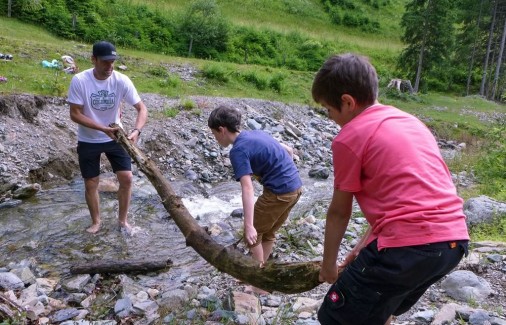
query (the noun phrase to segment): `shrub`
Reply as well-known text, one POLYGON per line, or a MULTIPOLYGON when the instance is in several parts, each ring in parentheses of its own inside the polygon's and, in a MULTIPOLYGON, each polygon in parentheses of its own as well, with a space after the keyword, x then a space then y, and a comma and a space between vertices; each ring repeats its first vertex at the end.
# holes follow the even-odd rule
POLYGON ((223 65, 217 64, 210 64, 203 67, 202 73, 206 78, 215 80, 219 82, 228 83, 230 80, 230 76, 231 72, 226 69, 223 65))
POLYGON ((166 108, 163 112, 165 117, 171 118, 176 117, 178 115, 179 111, 177 108, 166 108))
POLYGON ((197 106, 195 102, 189 99, 186 99, 181 102, 181 106, 184 110, 189 111, 195 109, 197 106))
POLYGON ((282 93, 284 86, 284 81, 286 77, 286 76, 280 73, 277 73, 273 75, 269 82, 269 87, 275 91, 279 93, 282 93))
POLYGON ((495 240, 499 241, 503 241, 506 236, 506 215, 498 215, 493 218, 492 222, 488 223, 481 224, 475 225, 470 228, 470 232, 473 242, 487 240, 485 241, 495 240))
POLYGON ((415 93, 411 94, 408 92, 401 92, 394 88, 384 88, 380 89, 380 96, 383 97, 387 98, 390 100, 400 100, 406 102, 420 102, 422 101, 420 97, 415 93))
POLYGON ((257 89, 262 90, 264 90, 268 88, 269 82, 268 78, 265 76, 260 74, 253 71, 250 71, 243 74, 242 73, 242 78, 246 81, 254 85, 257 89))
POLYGON ((180 86, 181 84, 181 80, 178 76, 174 76, 170 75, 168 77, 159 81, 158 84, 160 87, 167 88, 176 88, 180 86))
POLYGON ((480 179, 484 193, 490 195, 500 200, 506 200, 506 142, 503 141, 506 137, 506 121, 502 121, 497 126, 490 128, 486 135, 489 140, 486 148, 485 149, 486 154, 477 162, 476 169, 476 176, 480 179))
POLYGON ((159 66, 155 66, 157 67, 151 67, 147 69, 147 74, 154 76, 159 77, 165 78, 169 76, 169 74, 165 67, 159 66))

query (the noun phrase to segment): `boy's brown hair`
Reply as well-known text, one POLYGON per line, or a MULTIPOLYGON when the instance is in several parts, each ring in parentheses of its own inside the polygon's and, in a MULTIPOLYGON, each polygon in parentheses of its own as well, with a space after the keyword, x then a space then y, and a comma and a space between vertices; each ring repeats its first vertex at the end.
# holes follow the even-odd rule
POLYGON ((208 127, 217 131, 220 126, 228 129, 228 131, 236 133, 240 131, 241 117, 242 117, 241 113, 237 109, 223 105, 222 105, 212 111, 208 119, 208 127))
POLYGON ((312 95, 314 100, 318 103, 325 103, 340 111, 341 103, 341 95, 347 94, 353 97, 358 104, 363 105, 371 105, 376 101, 378 94, 378 79, 376 71, 367 58, 350 53, 330 57, 322 66, 316 75, 312 87, 312 95))

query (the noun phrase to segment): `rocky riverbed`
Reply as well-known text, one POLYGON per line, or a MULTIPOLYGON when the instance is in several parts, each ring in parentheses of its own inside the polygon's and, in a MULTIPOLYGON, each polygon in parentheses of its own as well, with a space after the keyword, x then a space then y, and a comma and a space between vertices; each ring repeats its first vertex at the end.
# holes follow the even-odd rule
MULTIPOLYGON (((274 292, 266 297, 244 292, 245 285, 205 263, 197 267, 207 270, 204 275, 182 274, 167 285, 166 274, 116 275, 63 277, 43 271, 33 259, 0 264, 0 289, 4 292, 0 304, 19 314, 17 321, 29 319, 35 324, 101 324, 317 324, 315 313, 329 285, 321 285, 306 293, 289 295, 274 292)), ((177 194, 182 196, 200 194, 205 197, 218 184, 232 182, 227 150, 219 147, 207 127, 207 116, 211 110, 221 104, 233 105, 244 112, 244 128, 266 130, 295 149, 295 161, 301 172, 312 179, 326 179, 332 173, 330 143, 339 129, 312 107, 251 99, 193 97, 183 100, 151 94, 141 94, 151 114, 138 145, 155 162, 170 181, 186 180, 194 185, 177 194)), ((61 98, 26 95, 0 96, 0 208, 7 209, 23 204, 23 200, 42 189, 60 186, 78 177, 77 157, 75 152, 76 126, 70 120, 65 99, 61 98)), ((410 311, 394 320, 396 324, 506 324, 506 246, 499 243, 473 243, 473 251, 451 276, 432 287, 410 311)), ((325 210, 328 200, 316 200, 294 215, 279 236, 273 257, 275 262, 321 260, 325 210)), ((467 211, 479 223, 494 211, 506 211, 505 204, 482 196, 466 203, 467 211)), ((363 218, 355 217, 340 254, 344 256, 357 240, 365 223, 363 218)), ((466 146, 444 139, 438 139, 445 156, 452 157, 466 146)), ((124 111, 124 127, 128 130, 133 127, 134 109, 126 107, 124 111)), ((459 186, 471 186, 473 179, 467 175, 453 175, 459 186)), ((210 228, 219 237, 221 226, 217 223, 210 228)), ((306 181, 304 190, 311 193, 313 184, 306 181)), ((241 219, 236 219, 235 229, 240 229, 241 219)), ((104 162, 102 171, 109 172, 108 164, 104 162)))

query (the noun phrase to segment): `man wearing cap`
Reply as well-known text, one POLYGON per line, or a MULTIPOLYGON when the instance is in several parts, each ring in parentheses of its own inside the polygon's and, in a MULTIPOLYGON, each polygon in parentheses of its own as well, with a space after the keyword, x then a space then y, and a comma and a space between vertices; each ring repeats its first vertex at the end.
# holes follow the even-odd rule
POLYGON ((91 233, 95 233, 99 231, 101 223, 98 186, 99 185, 100 161, 101 154, 105 153, 118 180, 119 184, 118 196, 119 206, 118 218, 120 227, 125 229, 129 233, 131 228, 127 220, 132 188, 131 159, 128 154, 116 141, 115 133, 119 128, 109 126, 112 122, 121 125, 121 105, 123 101, 137 109, 137 116, 134 127, 128 137, 131 142, 137 142, 147 118, 147 110, 131 80, 125 75, 114 70, 114 63, 118 57, 114 45, 105 41, 99 41, 93 45, 93 50, 91 58, 94 67, 78 73, 72 78, 68 94, 68 101, 70 105, 70 118, 78 124, 78 139, 77 150, 80 168, 85 185, 85 197, 93 224, 86 230, 91 233))

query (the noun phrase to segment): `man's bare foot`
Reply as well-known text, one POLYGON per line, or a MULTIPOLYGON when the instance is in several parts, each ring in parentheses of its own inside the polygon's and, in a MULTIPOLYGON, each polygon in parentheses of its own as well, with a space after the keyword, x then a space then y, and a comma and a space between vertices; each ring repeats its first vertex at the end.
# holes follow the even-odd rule
POLYGON ((125 222, 120 222, 119 224, 119 228, 122 229, 122 228, 126 230, 127 231, 132 230, 132 225, 131 227, 127 220, 126 222, 125 220, 125 222))
POLYGON ((247 293, 254 293, 260 295, 267 295, 271 294, 269 292, 259 288, 249 285, 248 284, 245 288, 244 292, 247 293))
POLYGON ((98 224, 94 224, 85 230, 89 233, 94 234, 98 232, 100 228, 101 224, 99 222, 98 224))
POLYGON ((123 222, 125 223, 120 222, 119 224, 120 230, 121 232, 125 232, 129 235, 131 234, 132 230, 132 228, 128 222, 123 222))

